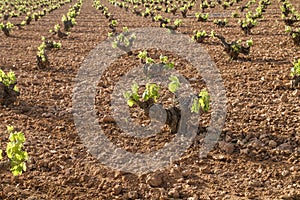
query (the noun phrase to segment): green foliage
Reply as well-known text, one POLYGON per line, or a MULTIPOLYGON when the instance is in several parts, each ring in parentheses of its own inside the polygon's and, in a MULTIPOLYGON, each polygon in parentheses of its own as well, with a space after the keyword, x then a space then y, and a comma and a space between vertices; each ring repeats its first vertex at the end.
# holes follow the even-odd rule
POLYGON ((294 44, 299 45, 300 45, 300 28, 291 29, 293 28, 290 26, 286 26, 285 29, 286 32, 290 34, 291 37, 294 42, 294 44))
POLYGON ((42 42, 45 43, 46 46, 45 49, 54 49, 52 48, 56 49, 60 49, 62 45, 60 44, 62 43, 58 43, 54 41, 48 40, 47 41, 43 35, 42 38, 42 42))
POLYGON ((139 87, 137 83, 133 83, 133 85, 131 87, 131 92, 129 91, 125 92, 123 95, 127 100, 127 104, 131 107, 137 102, 138 102, 140 98, 138 93, 139 87))
POLYGON ((171 81, 168 85, 168 88, 170 92, 175 93, 178 89, 180 86, 180 82, 178 78, 179 77, 174 76, 170 76, 169 79, 171 81))
POLYGON ((169 62, 169 58, 167 56, 161 55, 160 56, 160 64, 163 64, 165 68, 169 69, 173 69, 174 67, 174 62, 169 62))
POLYGON ((298 59, 298 61, 293 62, 293 67, 291 69, 291 76, 295 77, 296 76, 300 76, 300 59, 298 59))
POLYGON ((242 30, 243 30, 245 34, 250 34, 252 28, 256 26, 257 24, 257 20, 250 17, 246 17, 245 19, 239 20, 240 26, 242 30))
POLYGON ((146 64, 154 63, 154 60, 150 57, 148 57, 148 53, 145 49, 144 51, 140 51, 138 55, 137 56, 141 61, 143 63, 148 63, 146 64))
POLYGON ((112 26, 116 27, 118 24, 117 20, 112 20, 111 23, 112 26))
POLYGON ((170 23, 170 19, 168 18, 164 18, 160 15, 155 15, 153 18, 154 21, 156 21, 160 22, 160 27, 165 27, 166 25, 166 24, 170 23))
POLYGON ((16 77, 14 73, 14 72, 11 71, 6 74, 3 70, 0 69, 0 82, 4 84, 6 87, 10 87, 13 86, 13 90, 17 92, 19 92, 19 90, 17 86, 16 85, 16 77))
POLYGON ((118 24, 118 21, 116 20, 111 20, 110 24, 109 22, 109 27, 110 27, 113 33, 117 32, 116 31, 116 28, 118 24))
POLYGON ((214 31, 211 31, 210 35, 207 34, 206 31, 201 31, 195 30, 193 31, 194 35, 192 36, 192 40, 196 42, 201 43, 203 42, 205 38, 214 37, 215 37, 215 35, 214 31))
POLYGON ((193 100, 193 103, 191 107, 191 112, 198 113, 200 109, 200 108, 205 112, 207 112, 209 110, 210 106, 209 107, 210 98, 209 94, 206 89, 202 90, 199 94, 198 97, 193 100))
POLYGON ((243 55, 248 55, 250 52, 250 48, 253 44, 253 43, 252 39, 246 41, 246 45, 244 47, 241 43, 241 40, 234 41, 230 43, 226 42, 225 38, 223 36, 219 35, 215 35, 216 37, 220 39, 224 47, 224 51, 229 55, 232 60, 233 60, 237 59, 240 53, 245 54, 243 55))
POLYGON ((9 138, 9 142, 7 145, 6 149, 7 157, 10 159, 11 167, 10 171, 11 170, 14 176, 21 175, 23 171, 26 171, 26 163, 25 163, 28 159, 28 154, 27 152, 22 150, 23 149, 23 145, 25 141, 25 137, 23 133, 21 132, 14 131, 14 127, 8 125, 7 130, 10 135, 9 138))
POLYGON ((224 9, 228 8, 230 5, 230 3, 225 1, 224 1, 223 5, 222 5, 224 9))
POLYGON ((13 28, 14 28, 14 24, 10 23, 12 22, 7 22, 6 24, 2 23, 0 23, 0 30, 2 30, 6 36, 10 36, 10 34, 13 28))
POLYGON ((42 44, 38 47, 37 56, 40 57, 43 62, 46 62, 47 58, 45 54, 46 45, 43 41, 42 44))
POLYGON ((57 34, 59 33, 61 28, 59 24, 55 24, 57 25, 54 25, 54 29, 52 30, 51 28, 49 31, 50 33, 57 34))
POLYGON ((217 21, 217 19, 212 22, 217 25, 219 27, 224 27, 228 24, 228 20, 225 18, 224 20, 218 19, 217 21))
MULTIPOLYGON (((112 42, 112 46, 113 48, 117 48, 117 47, 125 51, 129 51, 133 43, 136 38, 135 34, 130 34, 129 29, 127 27, 123 27, 123 33, 121 33, 115 38, 113 44, 112 42)), ((109 32, 108 35, 110 37, 111 37, 115 34, 113 32, 109 32)))
POLYGON ((75 26, 73 25, 76 25, 77 24, 75 18, 72 17, 67 14, 68 15, 63 15, 61 20, 63 23, 65 32, 66 31, 70 31, 71 28, 75 26))
POLYGON ((146 60, 147 56, 148 58, 148 53, 145 49, 144 51, 140 51, 137 57, 142 60, 146 60))
POLYGON ((198 21, 206 22, 208 20, 209 14, 210 13, 203 14, 205 13, 195 13, 195 17, 197 18, 197 22, 198 21))
POLYGON ((232 15, 231 13, 232 18, 238 18, 239 16, 240 15, 236 12, 232 12, 232 15))
POLYGON ((182 24, 182 20, 177 19, 174 21, 174 25, 177 27, 178 27, 182 24))
POLYGON ((160 62, 155 62, 152 58, 148 56, 148 53, 145 49, 144 51, 140 51, 138 55, 137 56, 141 61, 143 63, 149 64, 154 63, 160 65, 160 64, 163 65, 164 68, 169 69, 173 69, 174 67, 174 62, 170 62, 168 57, 163 55, 160 55, 160 62))
POLYGON ((53 47, 57 49, 60 49, 62 45, 60 44, 62 43, 58 43, 54 41, 53 42, 53 47))
POLYGON ((142 101, 147 101, 151 99, 153 99, 155 103, 159 97, 159 92, 160 88, 157 84, 151 83, 147 83, 143 92, 141 96, 138 94, 139 88, 138 84, 137 83, 133 83, 133 84, 131 87, 131 92, 129 91, 125 92, 123 95, 127 100, 127 102, 128 106, 132 107, 133 105, 142 101))
POLYGON ((251 39, 246 41, 247 45, 247 46, 251 47, 253 44, 253 40, 251 39))
POLYGON ((150 100, 148 99, 153 99, 155 103, 159 97, 159 91, 160 87, 157 84, 153 83, 147 83, 146 86, 146 88, 142 95, 142 99, 145 101, 150 100))
MULTIPOLYGON (((242 49, 241 40, 239 40, 237 41, 232 43, 231 47, 234 52, 239 53, 241 50, 242 49)), ((247 47, 251 47, 253 44, 253 42, 251 38, 250 40, 248 40, 246 41, 247 47)))
POLYGON ((188 5, 187 4, 183 4, 185 5, 179 8, 181 13, 184 19, 185 18, 187 17, 188 5))
POLYGON ((54 31, 57 32, 60 30, 60 25, 58 24, 57 23, 54 27, 54 31))

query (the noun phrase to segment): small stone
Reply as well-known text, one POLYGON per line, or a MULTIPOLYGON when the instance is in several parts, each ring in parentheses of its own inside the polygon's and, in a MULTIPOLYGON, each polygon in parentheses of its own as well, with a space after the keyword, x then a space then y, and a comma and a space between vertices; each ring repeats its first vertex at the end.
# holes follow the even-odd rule
POLYGON ((249 149, 247 147, 246 149, 242 149, 240 150, 240 154, 248 155, 247 154, 249 153, 249 149))
POLYGON ((187 177, 193 174, 191 170, 192 169, 185 169, 187 170, 183 170, 182 173, 183 176, 187 177))
POLYGON ((157 187, 161 186, 162 182, 162 178, 161 174, 153 174, 148 176, 146 181, 149 185, 153 187, 157 187))
POLYGON ((40 116, 47 118, 49 118, 53 115, 50 113, 42 113, 42 115, 40 116))
POLYGON ((284 93, 281 97, 280 99, 282 103, 283 101, 284 103, 288 102, 288 100, 287 93, 284 93))
POLYGON ((237 145, 242 146, 246 145, 245 144, 245 141, 243 140, 237 140, 237 145))
POLYGON ((176 168, 173 168, 170 170, 171 176, 172 174, 175 179, 179 179, 183 177, 183 176, 180 170, 176 168))
POLYGON ((248 185, 256 188, 258 187, 261 187, 262 186, 261 182, 256 180, 252 180, 251 182, 250 180, 248 184, 250 184, 248 185))
POLYGON ((175 189, 177 188, 174 188, 170 189, 170 191, 168 193, 169 196, 173 198, 179 198, 180 197, 179 192, 175 189))
POLYGON ((248 147, 252 147, 256 149, 259 149, 263 146, 261 141, 256 138, 254 139, 248 143, 248 147))
POLYGON ((225 161, 226 159, 226 157, 224 155, 220 154, 214 154, 216 155, 212 155, 212 157, 214 160, 225 161))
POLYGON ((117 184, 119 185, 117 185, 113 188, 113 192, 115 195, 119 195, 121 193, 122 189, 121 185, 117 184))
POLYGON ((286 151, 291 151, 292 148, 290 144, 289 143, 285 143, 280 145, 276 148, 279 150, 286 151))
POLYGON ((228 135, 225 136, 225 141, 229 143, 232 142, 232 138, 228 135))
POLYGON ((138 194, 137 191, 130 191, 128 194, 128 198, 131 199, 137 199, 138 198, 138 194))
POLYGON ((211 172, 211 168, 209 167, 203 167, 205 168, 200 168, 200 172, 206 174, 212 173, 211 172))
POLYGON ((281 175, 285 177, 286 176, 290 173, 289 172, 288 170, 283 170, 281 173, 281 175))
POLYGON ((268 144, 269 146, 270 147, 275 148, 277 146, 277 142, 273 141, 275 140, 270 140, 268 144))
POLYGON ((222 141, 220 143, 219 141, 219 146, 221 150, 229 154, 232 154, 234 150, 234 148, 235 148, 233 144, 222 141))
POLYGON ((293 96, 298 97, 300 97, 300 90, 296 89, 297 90, 293 91, 292 95, 293 93, 293 96))
POLYGON ((102 120, 103 123, 115 123, 115 119, 113 117, 109 116, 104 116, 102 120))
POLYGON ((198 200, 198 197, 196 196, 192 196, 194 197, 188 197, 187 200, 198 200))

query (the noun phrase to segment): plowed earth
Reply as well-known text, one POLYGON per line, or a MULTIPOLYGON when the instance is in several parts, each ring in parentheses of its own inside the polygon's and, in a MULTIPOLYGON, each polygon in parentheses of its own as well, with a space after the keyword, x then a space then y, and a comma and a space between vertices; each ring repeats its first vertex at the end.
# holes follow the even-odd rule
MULTIPOLYGON (((292 61, 300 56, 300 47, 294 45, 289 36, 285 32, 278 1, 272 0, 272 4, 267 9, 264 17, 252 31, 252 35, 246 36, 240 29, 236 20, 230 17, 232 11, 248 2, 243 1, 226 10, 219 6, 206 11, 228 15, 229 27, 217 28, 212 22, 215 17, 211 17, 208 22, 197 22, 194 15, 199 7, 199 3, 189 12, 187 18, 182 18, 179 12, 175 16, 163 13, 164 17, 179 18, 183 20, 183 25, 178 31, 191 36, 194 30, 212 30, 223 35, 229 40, 240 39, 244 41, 252 37, 254 44, 250 54, 232 62, 226 55, 220 42, 214 39, 208 39, 202 46, 206 49, 220 71, 226 89, 227 103, 227 112, 226 121, 219 142, 206 158, 199 160, 199 150, 205 131, 197 136, 190 147, 182 157, 166 168, 159 171, 138 176, 134 174, 116 171, 100 163, 90 154, 78 135, 73 121, 72 110, 72 95, 76 73, 91 50, 106 39, 109 31, 108 21, 99 10, 94 9, 92 0, 84 0, 80 14, 76 19, 77 25, 71 29, 71 34, 64 39, 53 37, 48 31, 61 21, 61 16, 69 10, 68 4, 19 30, 15 29, 10 38, 0 33, 0 68, 6 71, 13 70, 16 74, 21 94, 15 104, 0 109, 1 146, 4 150, 9 136, 3 132, 8 124, 25 133, 26 139, 25 147, 30 157, 27 171, 21 176, 13 177, 9 170, 2 170, 0 174, 0 199, 158 199, 300 199, 300 89, 291 88, 290 71, 292 61), (51 66, 45 69, 36 68, 36 51, 41 42, 41 35, 62 43, 62 48, 48 53, 51 66)), ((127 66, 134 65, 138 60, 132 56, 125 55, 113 64, 107 71, 105 78, 100 80, 96 100, 99 119, 105 133, 113 143, 132 152, 149 152, 160 148, 173 137, 165 131, 157 136, 138 141, 124 135, 120 136, 121 132, 111 118, 110 107, 108 95, 112 93, 115 81, 128 70, 127 66)), ((148 18, 137 16, 130 12, 102 1, 119 23, 117 30, 121 32, 123 25, 129 28, 150 27, 159 27, 157 23, 148 18)), ((190 64, 177 58, 175 67, 187 77, 191 79, 197 77, 192 71, 184 70, 190 64)), ((203 128, 208 126, 209 113, 200 118, 203 128)), ((205 87, 203 81, 193 84, 196 89, 205 87)), ((295 0, 290 2, 300 11, 299 2, 295 0)))

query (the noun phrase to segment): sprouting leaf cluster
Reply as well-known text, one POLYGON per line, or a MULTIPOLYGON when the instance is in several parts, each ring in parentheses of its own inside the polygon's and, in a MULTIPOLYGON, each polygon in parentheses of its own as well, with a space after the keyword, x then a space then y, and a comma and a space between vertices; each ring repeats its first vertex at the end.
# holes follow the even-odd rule
POLYGON ((286 26, 285 31, 290 34, 291 37, 294 42, 294 44, 299 45, 300 45, 300 28, 293 28, 290 26, 286 26))
POLYGON ((148 53, 145 49, 144 51, 140 51, 138 55, 137 56, 141 61, 144 64, 153 64, 162 65, 164 68, 169 69, 173 69, 174 67, 174 62, 170 62, 168 57, 163 55, 160 55, 160 60, 159 62, 155 62, 152 58, 148 56, 148 53))
POLYGON ((169 78, 170 82, 168 85, 168 88, 170 92, 174 93, 180 88, 180 84, 181 85, 179 80, 178 77, 174 76, 170 76, 169 78))
POLYGON ((148 101, 149 99, 153 99, 155 103, 159 97, 159 92, 160 88, 157 84, 153 83, 147 83, 143 92, 142 95, 139 95, 139 86, 137 83, 133 83, 131 87, 131 91, 128 91, 124 93, 124 96, 127 100, 127 105, 131 107, 137 103, 141 102, 142 101, 148 101))
POLYGON ((293 63, 293 67, 291 69, 291 75, 293 78, 292 83, 292 87, 297 87, 299 85, 300 81, 300 59, 297 60, 299 61, 294 61, 293 63))
POLYGON ((10 34, 13 28, 14 28, 14 24, 10 23, 12 22, 9 22, 5 23, 0 23, 0 31, 1 29, 6 36, 10 36, 10 34))
POLYGON ((210 35, 209 33, 208 35, 206 31, 202 31, 194 30, 193 33, 192 40, 198 43, 202 43, 204 40, 205 39, 211 37, 215 37, 215 35, 214 31, 211 31, 210 35))
POLYGON ((296 76, 300 76, 300 59, 298 59, 298 61, 293 62, 293 67, 291 69, 291 76, 295 77, 296 76))
MULTIPOLYGON (((22 149, 25 141, 25 137, 23 133, 21 132, 14 131, 14 127, 10 126, 7 127, 7 131, 9 134, 9 141, 6 148, 6 153, 8 158, 9 158, 11 166, 10 170, 14 176, 20 175, 27 169, 26 166, 26 162, 28 159, 28 153, 22 149)), ((0 159, 3 158, 1 154, 0 159)))
POLYGON ((195 13, 195 17, 197 18, 197 21, 206 22, 208 20, 209 14, 209 13, 204 14, 206 13, 197 13, 199 12, 195 13))
POLYGON ((210 100, 210 96, 208 92, 206 91, 208 90, 203 89, 193 101, 193 103, 191 107, 191 112, 198 113, 200 111, 200 107, 204 112, 207 112, 209 110, 210 106, 209 107, 210 100))
POLYGON ((224 27, 228 24, 228 20, 226 18, 222 20, 221 19, 217 19, 212 22, 217 25, 219 27, 224 27))
POLYGON ((17 80, 16 82, 16 77, 14 73, 15 72, 9 71, 11 72, 5 73, 1 68, 0 70, 0 83, 4 84, 4 86, 5 86, 12 89, 16 92, 19 92, 19 90, 17 86, 16 87, 17 80))
MULTIPOLYGON (((113 49, 114 48, 118 48, 117 47, 125 51, 130 51, 131 47, 132 46, 134 41, 136 38, 135 34, 133 32, 132 34, 130 33, 128 28, 127 27, 123 27, 123 32, 117 35, 112 44, 113 49)), ((113 35, 113 33, 109 33, 109 35, 107 36, 112 37, 113 35)))

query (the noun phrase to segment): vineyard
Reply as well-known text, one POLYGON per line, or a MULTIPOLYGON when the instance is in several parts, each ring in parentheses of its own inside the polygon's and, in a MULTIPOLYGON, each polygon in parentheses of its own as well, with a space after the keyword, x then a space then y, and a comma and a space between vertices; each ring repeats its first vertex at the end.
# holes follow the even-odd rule
MULTIPOLYGON (((186 199, 190 200, 211 199, 278 199, 293 200, 300 199, 300 5, 298 0, 66 0, 10 0, 1 0, 0 5, 0 132, 0 199, 186 199), (149 154, 160 150, 180 134, 190 136, 189 121, 183 121, 185 117, 191 117, 196 131, 194 138, 179 159, 172 160, 170 164, 155 171, 136 174, 111 168, 95 157, 90 147, 79 134, 78 123, 83 124, 89 130, 90 122, 77 120, 79 115, 74 110, 76 100, 88 99, 89 83, 84 87, 86 91, 77 97, 78 73, 83 72, 95 48, 107 41, 114 51, 122 53, 103 72, 96 85, 93 109, 103 133, 112 144, 132 154, 149 154), (205 79, 186 58, 168 50, 156 48, 131 49, 142 38, 133 29, 159 29, 172 38, 180 34, 188 37, 191 44, 207 53, 223 81, 211 81, 217 84, 224 84, 225 94, 212 91, 205 79), (210 122, 220 106, 226 110, 222 130, 213 147, 203 158, 199 156, 211 126, 210 122), (143 137, 136 137, 121 128, 112 111, 116 110, 123 116, 125 112, 121 104, 129 110, 126 123, 135 122, 143 127, 143 137), (151 81, 162 74, 166 75, 167 85, 149 81, 144 84, 139 78, 144 74, 151 81), (155 120, 164 122, 158 134, 150 135, 145 127, 155 124, 155 120), (121 79, 130 71, 135 73, 136 81, 131 82, 121 79), (188 81, 191 88, 184 89, 184 80, 188 81), (226 95, 226 101, 219 106, 214 103, 223 100, 226 95), (119 103, 114 107, 113 95, 119 103), (115 88, 125 88, 121 92, 115 88)), ((187 49, 195 59, 203 59, 203 55, 195 54, 194 49, 187 49)), ((176 49, 184 49, 179 41, 172 41, 176 49)), ((156 46, 164 46, 168 41, 161 40, 156 46)), ((152 39, 150 30, 142 37, 152 39)), ((131 125, 127 125, 132 133, 136 131, 131 125)), ((100 54, 111 55, 98 48, 100 54)), ((91 134, 86 138, 99 139, 91 134)), ((117 159, 107 155, 111 161, 117 159)), ((135 160, 125 160, 129 164, 135 160)))

